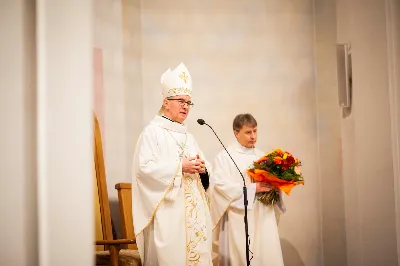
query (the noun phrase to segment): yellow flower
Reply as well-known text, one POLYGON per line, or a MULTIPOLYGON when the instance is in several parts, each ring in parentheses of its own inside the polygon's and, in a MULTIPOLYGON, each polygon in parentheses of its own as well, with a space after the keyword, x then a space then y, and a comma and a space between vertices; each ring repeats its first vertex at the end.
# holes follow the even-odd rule
POLYGON ((286 152, 283 156, 283 159, 286 160, 288 156, 288 154, 286 152))

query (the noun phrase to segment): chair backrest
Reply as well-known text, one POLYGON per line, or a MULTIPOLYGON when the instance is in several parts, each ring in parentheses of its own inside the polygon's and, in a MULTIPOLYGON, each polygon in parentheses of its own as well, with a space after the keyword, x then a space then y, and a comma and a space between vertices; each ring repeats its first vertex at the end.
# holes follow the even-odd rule
MULTIPOLYGON (((131 183, 119 183, 115 185, 115 189, 117 189, 118 193, 119 205, 121 218, 123 238, 136 240, 135 238, 132 211, 132 200, 131 183)), ((129 244, 127 248, 137 250, 137 245, 135 244, 129 244)))
MULTIPOLYGON (((94 115, 94 172, 94 182, 95 184, 94 189, 95 189, 94 193, 95 229, 95 234, 96 240, 113 240, 112 226, 109 201, 107 187, 105 171, 105 167, 103 153, 101 134, 99 124, 96 115, 94 115)), ((104 246, 96 246, 96 250, 104 250, 104 246)))

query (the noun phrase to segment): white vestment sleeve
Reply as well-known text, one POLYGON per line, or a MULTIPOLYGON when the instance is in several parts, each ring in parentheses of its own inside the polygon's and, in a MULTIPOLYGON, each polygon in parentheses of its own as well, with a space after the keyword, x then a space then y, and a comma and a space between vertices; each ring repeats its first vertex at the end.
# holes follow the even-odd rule
POLYGON ((181 161, 176 160, 176 156, 165 156, 161 157, 157 141, 157 135, 153 127, 147 127, 140 136, 137 144, 134 158, 133 181, 132 187, 133 205, 133 210, 138 216, 144 218, 135 220, 135 231, 138 233, 144 229, 151 220, 159 205, 164 198, 171 199, 175 196, 174 190, 179 189, 182 176, 182 168, 181 161))
MULTIPOLYGON (((249 210, 254 208, 253 207, 256 193, 256 183, 246 184, 247 189, 248 207, 249 210)), ((243 192, 241 196, 241 197, 231 203, 230 207, 233 208, 244 210, 244 197, 243 192)))
POLYGON ((216 157, 213 172, 211 198, 211 215, 213 224, 213 228, 215 228, 226 211, 232 202, 240 198, 242 193, 242 187, 239 183, 232 179, 230 171, 231 166, 228 159, 228 156, 221 153, 216 157))

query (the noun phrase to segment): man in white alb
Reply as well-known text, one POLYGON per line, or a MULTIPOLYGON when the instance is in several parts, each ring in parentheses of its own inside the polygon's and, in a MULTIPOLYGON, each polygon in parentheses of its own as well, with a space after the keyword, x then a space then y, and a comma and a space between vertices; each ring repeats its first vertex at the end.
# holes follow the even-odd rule
POLYGON ((212 231, 209 205, 202 182, 207 183, 211 167, 206 161, 193 136, 187 132, 187 128, 184 122, 188 115, 191 107, 192 79, 186 67, 182 63, 173 70, 168 69, 161 77, 162 91, 164 99, 159 113, 145 128, 139 137, 134 155, 132 189, 132 203, 135 234, 137 239, 138 248, 143 266, 184 266, 188 265, 207 266, 212 266, 212 231))
MULTIPOLYGON (((265 153, 255 148, 255 144, 257 140, 257 122, 251 114, 241 114, 236 116, 233 122, 233 130, 237 140, 234 144, 230 145, 227 149, 238 166, 245 178, 248 192, 248 219, 249 227, 250 249, 253 254, 250 253, 251 265, 258 266, 283 266, 283 261, 275 214, 274 206, 267 206, 255 199, 257 192, 265 192, 271 189, 267 183, 251 183, 246 171, 252 163, 264 155, 265 153)), ((246 245, 244 221, 243 180, 240 174, 225 150, 222 150, 216 157, 214 166, 213 179, 215 183, 211 195, 211 211, 213 228, 219 230, 219 266, 246 266, 246 245)))

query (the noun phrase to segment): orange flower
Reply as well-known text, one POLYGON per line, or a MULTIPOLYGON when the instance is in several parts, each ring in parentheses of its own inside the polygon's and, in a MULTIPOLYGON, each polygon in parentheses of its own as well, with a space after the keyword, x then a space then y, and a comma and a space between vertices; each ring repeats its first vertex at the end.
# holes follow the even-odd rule
POLYGON ((281 164, 283 159, 282 158, 277 156, 278 157, 274 157, 274 159, 273 159, 276 164, 281 164))

